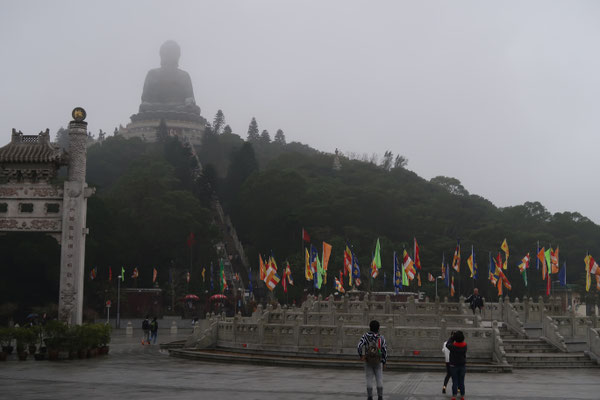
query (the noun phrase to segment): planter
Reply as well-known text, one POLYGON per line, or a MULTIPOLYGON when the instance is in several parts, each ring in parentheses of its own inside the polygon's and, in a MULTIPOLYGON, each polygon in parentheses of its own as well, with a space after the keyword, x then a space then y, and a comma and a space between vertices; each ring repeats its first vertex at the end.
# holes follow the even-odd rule
POLYGON ((59 356, 59 350, 51 349, 49 349, 48 352, 48 360, 53 361, 54 361, 58 360, 59 356))
POLYGON ((34 354, 34 358, 36 361, 40 361, 45 360, 46 356, 46 355, 45 351, 44 353, 38 353, 34 354))
POLYGON ((8 354, 6 352, 2 351, 1 353, 0 351, 0 361, 6 361, 8 354))
POLYGON ((22 353, 18 353, 18 359, 21 361, 26 361, 27 359, 28 353, 26 352, 20 352, 22 353))
POLYGON ((13 353, 14 347, 10 345, 8 346, 2 346, 2 351, 8 354, 9 355, 13 353))

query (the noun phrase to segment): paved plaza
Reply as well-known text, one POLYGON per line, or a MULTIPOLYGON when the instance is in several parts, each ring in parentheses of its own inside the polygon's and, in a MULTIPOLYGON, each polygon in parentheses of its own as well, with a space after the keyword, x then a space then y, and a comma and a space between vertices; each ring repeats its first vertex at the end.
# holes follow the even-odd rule
MULTIPOLYGON (((110 355, 92 359, 54 362, 29 360, 23 363, 13 360, 0 364, 0 399, 129 399, 172 399, 182 400, 195 399, 252 399, 365 399, 363 373, 359 370, 288 368, 227 364, 215 364, 171 358, 157 346, 141 346, 137 332, 133 338, 126 338, 121 331, 114 335, 110 355)), ((466 375, 467 399, 600 399, 600 369, 565 370, 517 370, 513 373, 487 374, 475 373, 466 375)), ((441 393, 442 374, 427 372, 389 372, 384 375, 385 398, 390 400, 427 399, 450 399, 441 393)), ((173 338, 166 331, 159 333, 159 340, 168 341, 173 338)))

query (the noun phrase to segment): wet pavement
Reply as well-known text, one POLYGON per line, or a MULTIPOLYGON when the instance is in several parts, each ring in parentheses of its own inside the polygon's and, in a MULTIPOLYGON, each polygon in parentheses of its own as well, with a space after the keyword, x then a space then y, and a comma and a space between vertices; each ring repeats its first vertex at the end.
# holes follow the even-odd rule
MULTIPOLYGON (((157 346, 141 346, 138 332, 128 339, 122 330, 114 335, 109 355, 90 359, 54 362, 29 360, 22 363, 13 359, 0 364, 0 399, 107 399, 171 399, 175 400, 208 399, 236 400, 243 399, 365 399, 364 374, 359 370, 293 368, 209 363, 171 358, 157 346)), ((600 369, 517 370, 513 373, 488 374, 467 372, 466 381, 467 399, 600 399, 600 369)), ((384 372, 384 398, 389 400, 428 399, 450 399, 449 395, 441 395, 442 374, 426 372, 384 372)), ((159 342, 185 338, 184 334, 174 337, 159 331, 159 342)))

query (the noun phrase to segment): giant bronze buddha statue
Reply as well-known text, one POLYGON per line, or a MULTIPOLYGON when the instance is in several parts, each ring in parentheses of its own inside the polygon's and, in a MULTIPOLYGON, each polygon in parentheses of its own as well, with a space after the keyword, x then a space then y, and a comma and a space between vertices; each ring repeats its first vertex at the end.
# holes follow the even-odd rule
POLYGON ((169 40, 160 47, 161 67, 149 71, 145 79, 141 104, 136 119, 143 119, 161 117, 168 118, 174 114, 185 119, 193 119, 200 114, 200 108, 196 105, 190 75, 186 72, 178 68, 178 64, 180 56, 180 47, 176 42, 169 40))

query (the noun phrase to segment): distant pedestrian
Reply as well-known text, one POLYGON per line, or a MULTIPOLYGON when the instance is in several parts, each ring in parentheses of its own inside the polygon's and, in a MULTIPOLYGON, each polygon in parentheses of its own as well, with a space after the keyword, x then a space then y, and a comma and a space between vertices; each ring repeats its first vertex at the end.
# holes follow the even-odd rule
MULTIPOLYGON (((444 393, 445 395, 446 391, 447 384, 451 376, 450 367, 449 356, 450 358, 450 351, 446 346, 447 342, 446 340, 443 344, 442 351, 444 355, 445 359, 446 371, 446 377, 445 375, 442 391, 443 395, 444 393)), ((454 335, 454 332, 451 332, 451 336, 454 335)))
POLYGON ((383 372, 387 359, 387 348, 385 338, 379 334, 380 323, 374 319, 369 325, 370 330, 363 335, 358 343, 357 350, 361 360, 365 362, 364 366, 365 370, 368 400, 373 400, 373 380, 376 380, 376 385, 378 400, 383 400, 383 372))
POLYGON ((142 345, 149 344, 150 344, 149 338, 150 330, 150 323, 149 319, 150 317, 151 316, 147 315, 146 316, 142 323, 143 336, 142 341, 142 345))
POLYGON ((467 344, 464 339, 464 335, 462 331, 456 331, 447 341, 446 346, 450 352, 449 363, 450 361, 450 370, 453 382, 452 389, 452 400, 456 400, 457 394, 459 390, 461 394, 461 400, 464 400, 465 390, 465 385, 464 383, 466 371, 466 362, 467 344))
POLYGON ((152 321, 150 323, 150 341, 152 341, 152 344, 156 344, 157 335, 158 325, 157 321, 157 317, 153 317, 152 321))
POLYGON ((470 308, 472 309, 474 315, 475 313, 476 308, 478 308, 481 315, 482 309, 484 306, 484 301, 482 297, 479 294, 478 288, 475 288, 473 292, 465 301, 465 302, 470 304, 470 308))

